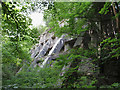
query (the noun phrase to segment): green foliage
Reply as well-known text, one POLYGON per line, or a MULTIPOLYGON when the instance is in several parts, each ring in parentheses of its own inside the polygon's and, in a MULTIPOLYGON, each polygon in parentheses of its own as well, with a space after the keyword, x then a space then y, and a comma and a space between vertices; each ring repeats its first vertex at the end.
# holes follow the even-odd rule
POLYGON ((105 50, 109 50, 111 52, 109 52, 112 57, 119 57, 120 55, 120 39, 114 38, 112 39, 110 36, 109 38, 102 41, 101 44, 103 46, 102 49, 105 50))
MULTIPOLYGON (((6 2, 2 2, 2 16, 5 18, 2 18, 2 28, 3 42, 3 46, 4 50, 3 51, 3 56, 4 54, 5 56, 4 51, 7 51, 8 50, 9 54, 12 54, 8 56, 13 56, 17 58, 17 57, 20 58, 20 56, 24 56, 22 55, 18 55, 21 54, 25 54, 27 50, 28 53, 28 48, 25 47, 29 47, 26 45, 30 45, 33 43, 29 41, 31 40, 30 36, 31 38, 30 34, 29 36, 30 28, 27 26, 31 25, 31 19, 23 14, 20 13, 22 13, 22 9, 20 10, 16 8, 18 4, 19 3, 6 2), (11 49, 9 51, 8 47, 9 48, 11 49), (21 52, 26 51, 23 53, 21 52), (22 50, 23 49, 25 50, 22 50)), ((22 57, 21 59, 23 59, 22 57)))
POLYGON ((2 50, 3 60, 2 60, 4 64, 7 63, 17 63, 17 60, 23 59, 30 60, 29 47, 28 48, 29 42, 24 41, 15 43, 16 42, 12 42, 8 39, 10 38, 6 38, 6 41, 4 38, 3 42, 4 41, 2 50), (17 48, 16 46, 17 43, 17 48), (18 58, 20 59, 17 59, 18 58))
POLYGON ((74 87, 79 88, 96 88, 95 83, 96 85, 97 80, 94 78, 95 79, 91 79, 86 76, 80 76, 82 77, 78 78, 78 82, 76 82, 74 83, 74 87))
POLYGON ((60 78, 58 77, 60 72, 58 69, 54 68, 41 68, 35 67, 37 68, 32 69, 31 68, 29 72, 25 70, 25 71, 20 72, 20 73, 13 77, 12 78, 12 79, 7 81, 5 86, 2 87, 7 88, 56 88, 56 84, 58 79, 60 78))
POLYGON ((111 2, 107 2, 103 5, 105 6, 98 12, 101 14, 107 14, 109 11, 109 7, 111 6, 111 2))
MULTIPOLYGON (((52 68, 51 67, 47 68, 41 68, 37 67, 33 69, 32 68, 28 71, 27 69, 22 70, 20 73, 13 77, 14 76, 10 77, 13 79, 8 80, 8 79, 4 81, 3 86, 3 87, 8 89, 9 88, 56 88, 60 87, 59 84, 59 82, 60 84, 62 79, 62 81, 66 79, 71 75, 72 75, 72 73, 76 71, 79 66, 78 65, 73 68, 70 69, 66 72, 65 70, 65 75, 61 77, 60 75, 61 71, 61 69, 62 69, 64 65, 68 66, 70 62, 74 62, 75 59, 88 58, 91 53, 89 51, 85 50, 84 50, 80 48, 80 49, 77 50, 73 49, 69 52, 72 52, 63 56, 61 56, 57 59, 52 68)), ((84 76, 79 76, 78 80, 72 81, 73 80, 75 79, 71 79, 70 78, 71 82, 73 82, 72 87, 77 88, 93 88, 96 81, 96 80, 92 79, 94 80, 90 81, 89 85, 85 84, 88 82, 89 78, 84 76)), ((67 86, 71 88, 71 85, 69 85, 67 86)), ((79 63, 79 62, 80 61, 76 62, 79 63)), ((9 73, 8 71, 7 73, 9 73)))
MULTIPOLYGON (((76 48, 78 49, 71 49, 69 54, 63 55, 65 56, 61 55, 58 59, 57 57, 57 62, 53 65, 60 68, 61 69, 64 67, 62 66, 67 66, 68 71, 67 69, 66 71, 66 69, 62 71, 62 73, 64 72, 66 73, 62 76, 60 76, 62 81, 63 81, 63 88, 91 88, 95 87, 96 80, 95 79, 91 79, 91 80, 92 81, 88 82, 90 79, 88 75, 88 77, 84 76, 81 72, 78 71, 79 66, 80 68, 79 64, 80 64, 82 59, 87 59, 93 57, 94 57, 95 60, 94 53, 95 53, 94 49, 93 51, 89 50, 85 50, 81 48, 76 48), (68 69, 69 64, 70 66, 68 69), (88 84, 89 82, 89 86, 88 84)), ((84 62, 81 63, 84 64, 85 60, 84 62)), ((95 62, 94 60, 91 61, 95 62)), ((93 67, 94 69, 94 66, 93 67)))
POLYGON ((18 9, 17 9, 15 5, 11 3, 3 2, 2 5, 3 5, 2 8, 3 6, 2 11, 2 17, 5 17, 3 18, 2 19, 2 33, 3 35, 7 34, 11 40, 12 41, 17 41, 22 40, 22 36, 24 35, 28 35, 30 28, 29 30, 28 26, 31 25, 31 19, 23 14, 20 14, 23 12, 21 11, 18 9))
POLYGON ((61 57, 57 58, 57 60, 56 65, 60 65, 58 66, 63 65, 61 66, 62 68, 64 64, 65 65, 67 66, 69 63, 70 62, 72 62, 75 58, 76 60, 76 58, 80 60, 83 59, 90 58, 94 56, 95 51, 93 50, 94 51, 89 50, 85 50, 82 48, 78 48, 76 49, 71 49, 69 54, 63 55, 65 56, 61 55, 59 56, 61 57))
POLYGON ((48 27, 40 25, 40 26, 37 27, 39 33, 39 37, 46 29, 47 31, 48 27))
POLYGON ((114 83, 110 85, 103 85, 99 88, 118 88, 119 90, 120 84, 120 83, 114 83))
POLYGON ((45 11, 45 16, 44 14, 45 19, 49 19, 48 20, 50 19, 49 25, 52 29, 52 31, 53 31, 59 36, 64 33, 72 36, 76 36, 81 34, 81 32, 88 30, 87 19, 84 17, 88 17, 89 18, 88 14, 91 14, 89 13, 91 10, 90 5, 91 7, 91 2, 82 3, 80 2, 73 2, 75 3, 67 2, 62 3, 64 2, 54 2, 54 5, 53 3, 52 8, 45 11), (61 25, 64 24, 64 26, 61 25), (75 19, 76 17, 76 21, 75 19))
MULTIPOLYGON (((22 13, 27 11, 28 8, 32 8, 33 11, 35 11, 35 3, 31 3, 27 2, 26 5, 22 6, 21 9, 16 8, 20 6, 20 4, 15 2, 2 2, 2 23, 3 45, 2 55, 3 59, 3 87, 8 89, 11 88, 19 88, 17 87, 24 88, 58 88, 62 81, 63 81, 62 86, 66 88, 95 88, 95 84, 97 83, 95 76, 82 74, 82 72, 78 71, 79 67, 80 67, 79 64, 85 64, 85 62, 81 62, 82 59, 86 59, 91 58, 92 62, 91 62, 93 66, 94 69, 95 67, 94 63, 98 62, 98 58, 96 54, 98 54, 96 48, 90 48, 86 50, 82 48, 78 48, 70 50, 70 53, 63 55, 56 59, 54 65, 53 63, 53 68, 49 67, 50 68, 41 68, 37 67, 28 71, 27 67, 29 67, 29 64, 26 68, 16 75, 16 74, 21 67, 26 63, 24 62, 31 62, 29 51, 33 44, 35 44, 37 41, 38 36, 47 28, 45 27, 40 26, 39 28, 34 28, 32 29, 28 27, 31 25, 31 20, 27 15, 22 13), (61 71, 64 66, 68 66, 69 64, 70 66, 63 76, 60 76, 61 71)), ((103 8, 98 7, 97 4, 90 2, 84 2, 86 3, 80 2, 56 2, 49 3, 48 8, 45 12, 44 18, 47 19, 48 26, 52 29, 51 31, 55 32, 59 37, 63 34, 67 34, 73 37, 83 36, 82 33, 88 30, 91 34, 95 34, 100 32, 101 34, 98 35, 99 39, 103 34, 104 37, 104 32, 108 31, 109 30, 104 31, 104 25, 102 26, 103 23, 99 25, 98 23, 101 22, 102 17, 97 17, 99 13, 103 14, 107 14, 109 11, 110 13, 109 8, 111 5, 111 3, 105 3, 103 8), (102 28, 103 32, 99 30, 98 29, 98 28, 102 28), (98 13, 97 11, 99 10, 100 9, 102 10, 98 13), (63 26, 60 24, 64 23, 64 25, 63 26)), ((106 59, 107 55, 110 57, 117 57, 117 59, 120 55, 120 40, 117 35, 115 38, 111 38, 107 37, 108 39, 103 40, 101 43, 102 48, 101 53, 101 60, 105 58, 106 60, 110 60, 108 58, 106 59)), ((99 88, 102 88, 106 87, 109 88, 114 88, 119 87, 119 83, 115 83, 111 85, 104 85, 99 88)), ((45 2, 40 2, 44 7, 48 4, 45 2)), ((114 26, 112 22, 111 25, 113 25, 114 26)), ((42 5, 39 7, 41 8, 42 5)))
POLYGON ((16 2, 17 3, 11 2, 2 2, 2 18, 3 16, 1 23, 2 23, 1 27, 2 26, 1 30, 2 30, 2 48, 2 54, 3 72, 3 80, 11 79, 23 65, 25 61, 30 62, 31 62, 31 59, 29 51, 33 44, 37 42, 38 34, 38 29, 30 29, 29 26, 31 25, 31 21, 33 21, 26 15, 28 14, 23 13, 26 9, 27 6, 22 6, 23 7, 20 9, 17 8, 21 6, 20 4, 16 2))

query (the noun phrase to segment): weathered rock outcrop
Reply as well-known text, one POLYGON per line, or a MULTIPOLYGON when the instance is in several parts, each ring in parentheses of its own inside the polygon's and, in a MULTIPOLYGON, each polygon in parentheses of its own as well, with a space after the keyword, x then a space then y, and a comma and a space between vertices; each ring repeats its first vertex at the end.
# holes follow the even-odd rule
POLYGON ((59 54, 62 53, 66 52, 66 51, 72 47, 73 47, 73 45, 71 46, 69 42, 73 40, 74 39, 69 38, 67 39, 66 35, 62 35, 60 38, 56 37, 55 37, 54 33, 49 33, 48 34, 49 30, 46 31, 39 37, 40 41, 39 39, 39 44, 35 44, 37 45, 32 49, 31 50, 31 56, 34 60, 31 65, 31 66, 35 67, 38 63, 36 63, 42 59, 44 59, 44 61, 40 64, 39 65, 40 67, 44 67, 46 65, 50 65, 50 62, 53 58, 54 60, 56 56, 57 58, 59 54))
MULTIPOLYGON (((31 50, 31 56, 33 59, 33 63, 32 61, 31 67, 36 67, 38 65, 40 68, 49 67, 53 65, 54 61, 59 55, 63 55, 67 53, 68 53, 69 49, 76 48, 74 47, 79 47, 87 49, 90 48, 94 48, 98 47, 98 40, 100 39, 98 38, 93 34, 91 34, 87 32, 83 33, 83 35, 76 38, 71 38, 66 35, 62 35, 61 37, 57 37, 53 34, 55 33, 49 33, 49 30, 46 30, 39 38, 39 44, 36 44, 31 50)), ((101 74, 100 69, 98 69, 99 66, 95 64, 93 64, 92 59, 93 58, 81 58, 77 65, 80 66, 77 69, 78 73, 81 75, 93 76, 97 77, 101 74)), ((117 63, 112 63, 112 65, 110 62, 104 64, 108 64, 103 66, 104 70, 104 72, 101 72, 107 76, 109 75, 109 80, 106 81, 112 82, 117 81, 116 79, 117 79, 119 73, 118 72, 117 74, 118 70, 114 65, 114 68, 110 68, 113 64, 117 65, 117 63), (112 78, 110 77, 111 75, 112 77, 112 78), (114 71, 116 72, 113 72, 114 71)), ((70 70, 70 68, 75 68, 73 67, 72 67, 74 62, 77 62, 75 61, 73 62, 69 62, 67 66, 64 65, 64 66, 61 71, 60 76, 65 76, 63 75, 67 72, 66 71, 70 70)), ((62 87, 61 86, 64 81, 63 81, 59 79, 58 82, 58 86, 62 87)), ((94 54, 99 57, 100 52, 99 48, 98 48, 98 52, 94 54)), ((102 80, 103 81, 105 81, 106 80, 102 80)), ((101 81, 101 79, 99 80, 100 81, 101 81)))
MULTIPOLYGON (((34 60, 31 65, 32 67, 36 67, 37 65, 42 68, 47 66, 47 67, 52 65, 54 63, 51 63, 51 61, 57 59, 55 58, 59 57, 60 54, 65 54, 69 48, 70 49, 76 47, 82 47, 82 45, 84 41, 83 42, 84 38, 85 37, 71 38, 66 35, 62 35, 59 39, 59 37, 55 37, 54 33, 49 33, 49 30, 51 29, 47 30, 39 37, 39 44, 37 44, 34 46, 35 47, 31 49, 31 56, 33 59, 34 60)), ((90 72, 90 75, 93 70, 94 72, 94 68, 89 68, 92 67, 93 67, 90 60, 88 59, 85 65, 80 65, 79 71, 80 69, 82 72, 86 72, 86 74, 89 74, 90 72)), ((62 70, 64 72, 61 72, 61 76, 62 75, 66 72, 64 71, 69 69, 67 68, 71 65, 69 64, 68 66, 64 66, 62 70)), ((84 60, 83 58, 82 63, 84 60)))

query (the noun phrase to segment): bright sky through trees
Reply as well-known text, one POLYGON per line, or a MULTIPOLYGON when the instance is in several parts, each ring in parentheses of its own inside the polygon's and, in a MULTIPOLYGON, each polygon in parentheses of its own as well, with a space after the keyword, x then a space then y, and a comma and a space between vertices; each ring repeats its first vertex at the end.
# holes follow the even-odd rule
POLYGON ((45 21, 43 21, 43 14, 38 12, 32 12, 29 16, 31 17, 33 26, 37 27, 37 26, 41 25, 45 26, 45 21))

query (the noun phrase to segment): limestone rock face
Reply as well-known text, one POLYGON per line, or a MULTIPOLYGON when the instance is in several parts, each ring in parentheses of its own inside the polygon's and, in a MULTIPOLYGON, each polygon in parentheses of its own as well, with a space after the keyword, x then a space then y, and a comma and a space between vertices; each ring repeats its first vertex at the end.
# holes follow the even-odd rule
MULTIPOLYGON (((31 67, 33 67, 33 68, 37 66, 39 66, 41 68, 48 67, 52 67, 54 62, 55 62, 54 60, 58 57, 60 56, 58 55, 63 55, 69 52, 68 50, 73 48, 75 47, 79 48, 78 47, 82 48, 85 43, 83 42, 85 42, 84 35, 80 36, 76 38, 71 38, 66 35, 62 35, 59 39, 59 37, 55 37, 54 33, 49 33, 50 28, 49 30, 46 30, 43 34, 39 36, 39 44, 37 44, 32 48, 30 54, 31 52, 31 58, 33 58, 33 62, 31 63, 31 67)), ((93 75, 95 70, 94 65, 93 63, 92 65, 92 59, 90 58, 86 59, 82 59, 80 60, 82 61, 77 64, 79 65, 78 72, 82 73, 86 75, 93 75)), ((69 62, 67 66, 64 65, 64 66, 61 71, 60 76, 64 76, 65 73, 71 68, 72 64, 72 62, 69 62)), ((63 85, 62 84, 62 82, 59 78, 58 83, 59 86, 63 85)), ((84 34, 86 33, 81 33, 84 34)), ((91 42, 90 44, 92 44, 91 42)))
POLYGON ((78 37, 74 45, 74 47, 78 45, 81 45, 82 43, 83 38, 82 37, 78 37))
MULTIPOLYGON (((40 41, 39 39, 39 44, 36 44, 34 48, 32 48, 30 54, 31 52, 31 59, 32 57, 34 61, 32 62, 31 66, 35 67, 35 66, 39 64, 37 62, 41 60, 39 59, 44 59, 44 61, 40 64, 38 65, 41 67, 43 67, 47 65, 50 65, 50 61, 51 63, 52 59, 55 59, 56 55, 60 55, 58 54, 62 52, 63 53, 67 51, 67 50, 71 48, 70 43, 67 43, 73 40, 73 38, 66 37, 68 36, 66 35, 62 35, 60 38, 56 37, 55 37, 54 33, 49 33, 49 30, 45 31, 41 36, 39 36, 40 41)), ((74 44, 75 43, 73 43, 72 48, 74 44)))
MULTIPOLYGON (((59 57, 60 54, 63 54, 64 55, 67 51, 68 50, 75 47, 82 47, 84 38, 83 37, 71 38, 66 35, 62 35, 60 38, 56 37, 55 37, 54 33, 49 33, 49 30, 47 30, 40 36, 39 37, 39 44, 36 44, 33 48, 32 50, 31 48, 31 56, 33 59, 34 60, 31 65, 32 67, 36 67, 37 65, 42 68, 45 67, 53 66, 52 65, 53 62, 51 61, 54 60, 58 57, 59 57)), ((79 68, 80 71, 82 72, 86 72, 86 74, 92 74, 93 69, 94 71, 93 64, 89 61, 91 61, 91 59, 87 59, 85 60, 81 60, 81 64, 79 68), (82 61, 83 62, 86 61, 83 65, 82 61)), ((70 65, 70 63, 68 66, 64 66, 62 70, 61 74, 62 76, 65 72, 66 71, 69 69, 70 65)))

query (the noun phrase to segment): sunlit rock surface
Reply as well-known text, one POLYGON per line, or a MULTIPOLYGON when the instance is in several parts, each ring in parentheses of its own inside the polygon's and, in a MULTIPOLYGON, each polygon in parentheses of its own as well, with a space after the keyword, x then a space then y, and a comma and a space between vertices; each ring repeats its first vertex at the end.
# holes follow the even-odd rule
POLYGON ((46 30, 43 34, 39 36, 39 44, 37 44, 32 48, 30 54, 31 52, 31 58, 35 59, 34 60, 31 65, 31 66, 35 67, 38 61, 41 61, 39 60, 44 59, 44 61, 40 64, 39 62, 39 66, 42 67, 47 66, 45 65, 50 65, 50 61, 51 63, 52 59, 56 59, 54 58, 59 56, 59 53, 63 53, 67 51, 69 49, 73 47, 76 40, 76 39, 71 38, 66 35, 62 35, 62 36, 58 38, 59 37, 55 37, 54 33, 49 33, 49 30, 46 30))
MULTIPOLYGON (((84 40, 83 42, 84 38, 81 36, 80 36, 76 38, 72 38, 66 35, 62 35, 61 37, 56 37, 53 32, 51 33, 49 33, 49 30, 51 29, 47 30, 43 33, 43 34, 39 36, 39 44, 36 44, 33 48, 32 50, 31 48, 31 56, 33 59, 33 61, 31 65, 33 67, 40 66, 38 67, 44 68, 42 67, 47 67, 52 66, 52 63, 53 65, 55 59, 58 57, 59 57, 60 54, 63 54, 64 55, 68 50, 73 48, 76 47, 82 47, 84 40), (53 63, 52 61, 53 59, 53 63)), ((81 60, 81 63, 79 67, 78 71, 80 71, 86 74, 86 75, 93 74, 94 68, 91 67, 94 67, 92 63, 91 64, 92 59, 88 58, 89 59, 83 60, 85 59, 81 60)), ((60 75, 62 75, 62 77, 65 72, 66 71, 69 69, 70 65, 70 63, 68 66, 64 66, 60 75)))
MULTIPOLYGON (((65 34, 60 37, 56 37, 53 32, 51 33, 49 33, 50 28, 49 30, 46 30, 43 34, 39 36, 39 44, 37 44, 32 48, 30 54, 31 52, 31 58, 33 58, 33 63, 32 61, 31 65, 33 68, 37 66, 39 66, 41 68, 48 67, 52 67, 54 62, 55 62, 56 58, 60 57, 58 56, 60 55, 64 55, 68 53, 69 53, 69 49, 76 48, 74 47, 80 48, 78 47, 83 48, 83 46, 86 42, 87 43, 91 45, 94 43, 92 42, 90 42, 91 39, 93 41, 94 38, 92 36, 90 40, 89 38, 89 41, 86 41, 85 40, 84 34, 86 33, 81 33, 84 35, 80 36, 76 37, 77 38, 70 37, 66 34, 65 34)), ((78 74, 90 75, 88 76, 92 75, 95 75, 94 71, 96 71, 94 67, 98 67, 93 65, 95 64, 92 63, 92 58, 87 58, 89 59, 81 59, 79 63, 78 61, 79 69, 78 67, 78 72, 81 72, 78 74)), ((73 62, 69 62, 67 66, 64 65, 61 71, 60 76, 64 76, 64 75, 71 67, 73 62)), ((63 81, 59 80, 58 81, 58 85, 61 86, 63 81)), ((88 38, 87 36, 86 38, 88 38)), ((98 70, 97 72, 99 72, 98 70)))

